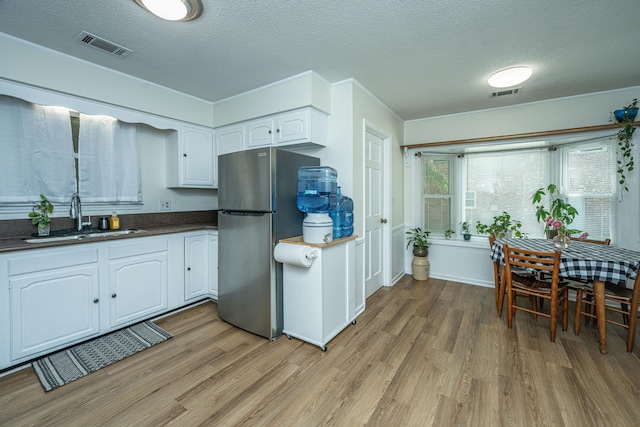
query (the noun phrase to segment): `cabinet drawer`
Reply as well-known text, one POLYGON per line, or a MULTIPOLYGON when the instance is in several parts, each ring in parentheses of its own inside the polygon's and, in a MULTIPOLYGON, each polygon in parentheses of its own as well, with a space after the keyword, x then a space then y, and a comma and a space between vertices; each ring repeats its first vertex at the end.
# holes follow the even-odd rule
POLYGON ((66 247, 63 249, 39 250, 27 255, 20 254, 13 257, 8 260, 8 274, 11 276, 74 266, 85 264, 98 262, 98 248, 94 246, 90 247, 83 245, 81 249, 69 249, 66 247))
POLYGON ((168 250, 168 239, 144 239, 141 241, 115 245, 110 246, 108 250, 108 256, 110 260, 157 252, 164 252, 168 250))

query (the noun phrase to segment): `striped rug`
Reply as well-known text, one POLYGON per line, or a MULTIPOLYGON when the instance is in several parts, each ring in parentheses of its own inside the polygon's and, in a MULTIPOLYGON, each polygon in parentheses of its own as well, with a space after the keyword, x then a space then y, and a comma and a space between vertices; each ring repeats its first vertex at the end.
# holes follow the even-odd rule
POLYGON ((100 337, 65 350, 44 357, 32 363, 33 368, 45 391, 50 391, 134 354, 172 337, 171 334, 149 321, 145 321, 100 337))

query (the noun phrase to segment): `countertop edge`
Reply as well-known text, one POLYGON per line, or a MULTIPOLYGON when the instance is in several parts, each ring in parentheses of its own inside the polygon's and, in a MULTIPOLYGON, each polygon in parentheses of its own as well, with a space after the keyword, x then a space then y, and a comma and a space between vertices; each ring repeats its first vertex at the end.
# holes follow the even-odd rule
POLYGON ((194 223, 192 224, 185 224, 162 226, 145 228, 140 232, 132 234, 128 234, 90 238, 78 240, 55 241, 47 242, 45 237, 42 242, 34 243, 28 243, 24 240, 34 238, 31 236, 22 236, 0 239, 0 254, 36 249, 61 247, 91 243, 129 239, 144 237, 154 236, 204 230, 218 230, 217 225, 209 223, 194 223))

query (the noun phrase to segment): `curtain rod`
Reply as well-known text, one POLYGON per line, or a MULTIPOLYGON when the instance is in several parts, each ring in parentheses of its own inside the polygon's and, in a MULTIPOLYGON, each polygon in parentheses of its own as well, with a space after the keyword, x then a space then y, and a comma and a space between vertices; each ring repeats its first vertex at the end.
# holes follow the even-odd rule
MULTIPOLYGON (((565 134, 587 132, 620 128, 624 127, 627 123, 614 123, 611 124, 573 128, 534 132, 526 133, 475 138, 459 140, 441 141, 436 142, 412 144, 402 145, 401 148, 411 148, 430 147, 448 145, 454 145, 474 143, 479 143, 497 141, 530 138, 552 136, 565 134)), ((640 122, 633 124, 637 127, 640 126, 640 122)))

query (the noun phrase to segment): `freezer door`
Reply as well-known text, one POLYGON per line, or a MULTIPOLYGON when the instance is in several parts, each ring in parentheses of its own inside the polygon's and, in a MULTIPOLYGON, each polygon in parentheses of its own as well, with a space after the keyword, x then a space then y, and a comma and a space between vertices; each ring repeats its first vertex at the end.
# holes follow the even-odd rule
POLYGON ((219 277, 218 314, 221 319, 245 330, 267 338, 272 339, 280 335, 282 328, 281 283, 279 291, 276 276, 276 263, 272 254, 274 246, 272 232, 273 215, 269 213, 231 212, 219 212, 218 220, 219 226, 219 277))
POLYGON ((275 157, 273 148, 264 148, 226 154, 218 157, 218 209, 245 211, 274 211, 272 198, 274 191, 273 161, 275 157))

